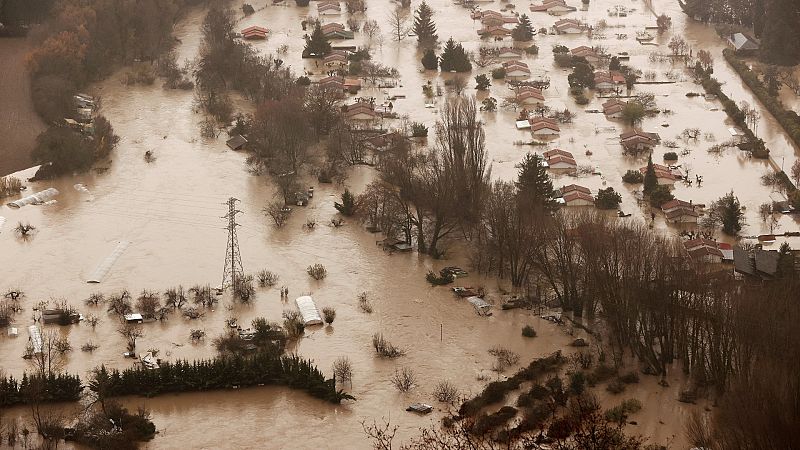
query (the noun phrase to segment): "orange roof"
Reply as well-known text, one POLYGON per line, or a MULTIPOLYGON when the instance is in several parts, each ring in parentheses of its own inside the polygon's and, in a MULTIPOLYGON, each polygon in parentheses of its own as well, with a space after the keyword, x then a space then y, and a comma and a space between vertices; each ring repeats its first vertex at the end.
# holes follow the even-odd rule
POLYGON ((564 157, 574 158, 573 154, 569 152, 559 149, 554 149, 546 151, 543 154, 544 158, 548 159, 554 156, 566 156, 564 157))
POLYGON ((590 194, 580 191, 573 191, 563 195, 564 202, 568 203, 577 200, 585 200, 594 203, 594 197, 590 194))
POLYGON ((571 185, 566 185, 560 188, 562 195, 576 191, 581 192, 588 194, 592 193, 591 192, 588 188, 578 185, 574 184, 569 184, 571 185))

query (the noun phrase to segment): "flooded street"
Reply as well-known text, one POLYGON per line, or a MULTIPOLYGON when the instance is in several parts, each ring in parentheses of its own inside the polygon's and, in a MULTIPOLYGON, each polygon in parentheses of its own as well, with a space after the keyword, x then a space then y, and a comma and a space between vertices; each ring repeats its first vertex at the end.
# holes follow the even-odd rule
MULTIPOLYGON (((370 234, 354 221, 339 229, 328 225, 344 186, 319 185, 314 177, 305 178, 316 193, 308 208, 296 208, 285 228, 275 228, 261 210, 276 196, 275 185, 246 171, 245 154, 228 150, 224 137, 207 141, 198 136, 202 115, 195 112, 193 93, 154 86, 124 86, 119 73, 89 89, 102 97, 102 114, 109 118, 121 140, 105 173, 90 172, 49 182, 28 183, 29 193, 55 186, 60 192, 56 204, 0 209, 7 222, 0 232, 0 289, 19 288, 25 292, 24 312, 16 317, 19 337, 0 336, 0 370, 18 376, 28 367, 23 357, 32 307, 40 301, 65 299, 82 313, 102 317, 95 330, 86 324, 53 328, 68 336, 73 346, 65 370, 85 376, 95 366, 127 367, 124 338, 118 334, 116 321, 101 308, 83 305, 92 293, 112 294, 126 288, 136 296, 143 288, 162 292, 176 285, 219 284, 223 270, 226 240, 224 202, 231 196, 241 199, 238 238, 246 273, 269 269, 281 277, 275 288, 260 288, 252 305, 237 304, 226 294, 215 309, 194 322, 174 314, 164 323, 147 323, 136 350, 158 348, 166 360, 212 357, 212 339, 224 332, 226 318, 237 317, 243 325, 260 316, 279 322, 283 309, 294 309, 294 297, 310 293, 319 307, 336 306, 334 325, 311 327, 292 350, 313 361, 330 377, 333 360, 346 355, 353 363, 354 377, 350 391, 358 401, 333 406, 296 391, 275 387, 127 399, 128 405, 146 404, 160 432, 148 448, 368 448, 360 422, 385 419, 400 427, 395 442, 402 442, 445 414, 441 406, 427 418, 404 412, 410 402, 434 403, 431 390, 440 380, 452 380, 465 394, 480 391, 494 359, 486 350, 499 345, 522 354, 520 366, 560 349, 569 353, 574 336, 524 310, 496 311, 492 317, 479 317, 467 302, 455 298, 447 287, 430 287, 424 274, 448 265, 468 266, 466 255, 439 262, 415 253, 389 255, 374 244, 384 236, 370 234), (85 283, 92 271, 123 240, 131 243, 100 284, 85 283), (370 339, 379 331, 408 354, 392 361, 377 358, 370 339), (401 367, 414 367, 420 385, 408 394, 399 394, 388 380, 401 367), (36 234, 27 241, 17 239, 11 230, 20 221, 36 225, 36 234), (327 267, 327 278, 317 282, 306 274, 306 267, 317 263, 327 267), (367 314, 358 309, 358 294, 367 291, 375 312, 367 314), (535 327, 539 337, 526 340, 519 332, 526 323, 535 327), (189 329, 204 329, 206 340, 192 345, 189 329), (100 346, 92 353, 81 352, 79 347, 90 341, 100 346), (312 232, 301 228, 309 217, 319 223, 312 232), (289 287, 289 303, 279 297, 280 285, 289 287), (142 157, 150 149, 157 159, 147 164, 142 157), (89 193, 74 189, 77 183, 87 186, 89 193)), ((590 105, 578 106, 569 95, 567 72, 553 65, 552 46, 602 45, 612 52, 629 51, 631 67, 657 71, 659 81, 672 69, 681 75, 677 84, 637 85, 635 92, 654 92, 658 107, 673 112, 646 119, 641 127, 680 144, 677 149, 656 148, 653 159, 658 164, 664 151, 678 151, 681 164, 704 177, 702 187, 676 184, 675 198, 708 204, 733 188, 748 212, 744 236, 769 232, 758 216, 758 205, 768 201, 771 188, 761 185, 760 176, 772 169, 767 161, 751 159, 735 148, 715 155, 706 149, 730 138, 731 123, 717 101, 685 97, 686 92, 703 92, 679 64, 648 62, 650 51, 670 52, 665 45, 674 34, 682 34, 693 47, 713 52, 715 74, 732 100, 758 102, 722 58, 723 41, 707 26, 689 22, 674 0, 654 0, 655 11, 672 16, 672 30, 656 38, 659 47, 638 44, 635 34, 656 21, 640 0, 625 4, 637 10, 623 18, 607 16, 618 0, 592 0, 588 8, 567 15, 591 24, 608 21, 605 40, 584 35, 535 36, 540 55, 525 57, 533 73, 548 74, 552 85, 543 93, 552 109, 570 108, 577 116, 548 147, 573 151, 579 165, 595 165, 603 176, 555 176, 554 186, 577 183, 594 190, 611 186, 623 195, 622 211, 634 213, 628 220, 642 220, 651 213, 640 207, 621 178, 626 171, 644 166, 647 160, 623 156, 618 137, 624 124, 584 110, 601 109, 602 99, 592 97, 590 105), (714 136, 687 143, 675 137, 691 126, 714 136), (617 32, 629 34, 627 40, 616 40, 617 32)), ((395 3, 377 0, 368 4, 367 16, 378 21, 384 35, 383 45, 373 43, 373 58, 401 71, 401 87, 387 90, 363 89, 359 96, 375 96, 379 105, 388 95, 405 95, 393 109, 433 128, 439 109, 424 107, 423 83, 443 84, 452 74, 422 73, 415 39, 392 42, 387 17, 395 3)), ((650 376, 618 397, 599 390, 607 407, 633 396, 645 405, 627 432, 651 437, 648 442, 688 449, 682 424, 691 409, 704 407, 677 402, 677 392, 685 382, 675 366, 664 389, 650 376)), ((316 2, 306 9, 289 4, 271 5, 240 21, 238 26, 263 25, 271 30, 268 40, 254 44, 263 54, 274 54, 282 44, 290 49, 280 56, 297 73, 318 72, 313 61, 300 59, 302 44, 301 18, 316 14, 316 2)), ((513 127, 518 111, 502 107, 496 113, 483 113, 493 178, 513 179, 524 153, 548 148, 514 145, 516 141, 531 141, 531 133, 513 127)), ((452 37, 477 53, 479 23, 470 19, 469 10, 445 0, 433 0, 440 42, 452 37)), ((769 113, 764 109, 758 130, 776 164, 790 168, 798 153, 769 113)), ((206 10, 193 8, 176 27, 178 61, 195 59, 202 39, 200 29, 206 10)), ((345 184, 356 194, 376 175, 372 168, 355 167, 345 184)), ((527 2, 515 2, 516 10, 530 16, 535 29, 552 26, 557 17, 529 12, 527 2)), ((499 281, 471 275, 464 283, 483 287, 499 302, 499 281)), ((501 103, 512 91, 495 79, 488 93, 501 103)), ((780 231, 798 230, 792 216, 781 216, 780 231)), ((474 94, 474 76, 491 71, 491 66, 470 72, 468 94, 474 94)), ((677 231, 658 219, 655 224, 669 234, 677 231)), ((9 415, 26 416, 29 410, 17 407, 9 415)), ((484 9, 500 9, 497 2, 484 4, 484 9)), ((346 21, 345 14, 324 21, 346 21)))

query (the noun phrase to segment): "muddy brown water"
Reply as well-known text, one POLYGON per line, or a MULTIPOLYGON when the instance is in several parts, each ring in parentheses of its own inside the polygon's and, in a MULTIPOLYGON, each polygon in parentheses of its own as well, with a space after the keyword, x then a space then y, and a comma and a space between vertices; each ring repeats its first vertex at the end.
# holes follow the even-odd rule
POLYGON ((0 176, 21 170, 31 165, 30 153, 33 148, 36 136, 44 129, 44 125, 34 110, 32 105, 30 83, 24 63, 24 59, 30 47, 28 41, 23 38, 1 38, 0 43, 0 176))
MULTIPOLYGON (((103 97, 103 111, 122 138, 107 171, 30 184, 31 192, 54 186, 61 192, 55 205, 0 209, 9 222, 0 231, 0 288, 18 287, 26 291, 25 312, 16 317, 19 338, 0 337, 0 368, 18 376, 27 368, 23 355, 32 306, 41 299, 66 298, 84 314, 97 314, 102 320, 95 331, 85 324, 55 329, 68 336, 74 348, 64 368, 83 375, 96 366, 126 367, 123 338, 116 333, 115 319, 81 302, 93 292, 163 290, 179 284, 220 283, 226 242, 223 202, 231 195, 241 199, 239 239, 245 270, 252 273, 266 267, 282 277, 274 289, 260 289, 253 305, 236 305, 226 296, 216 308, 194 322, 173 315, 166 323, 148 323, 136 349, 158 348, 165 359, 211 357, 211 339, 223 331, 225 318, 236 315, 243 324, 260 315, 276 321, 300 294, 311 293, 319 307, 336 306, 338 315, 332 327, 312 327, 292 350, 315 361, 326 374, 337 356, 349 356, 355 369, 351 392, 359 401, 334 407, 285 388, 259 388, 125 400, 130 405, 147 404, 160 431, 150 448, 369 448, 359 422, 386 419, 399 426, 397 441, 403 441, 444 414, 442 405, 428 418, 403 411, 413 401, 434 402, 430 394, 438 380, 452 380, 466 393, 479 392, 493 362, 486 350, 499 344, 522 354, 521 364, 565 347, 573 338, 566 329, 547 323, 527 311, 498 311, 490 318, 478 317, 467 303, 455 299, 446 288, 426 285, 425 272, 447 265, 468 265, 464 251, 456 251, 448 261, 436 261, 414 254, 387 255, 374 243, 382 236, 366 233, 356 222, 337 229, 326 225, 335 212, 333 202, 343 187, 319 185, 309 208, 297 208, 284 229, 273 228, 260 211, 276 194, 268 180, 247 174, 243 154, 229 151, 222 140, 201 140, 191 92, 122 85, 120 73, 90 89, 103 97), (100 285, 85 283, 92 270, 122 240, 132 242, 100 285), (378 331, 408 352, 396 361, 375 358, 370 336, 378 331), (408 394, 399 394, 388 381, 396 368, 414 367, 420 385, 408 394), (32 223, 39 229, 29 241, 17 240, 9 230, 19 221, 32 223), (330 273, 324 281, 314 281, 304 272, 308 264, 323 263, 330 273), (376 310, 369 315, 358 310, 357 294, 367 291, 376 310), (207 331, 206 342, 190 344, 188 333, 193 327, 207 331), (533 324, 540 336, 529 341, 519 334, 523 325, 533 324), (91 355, 78 350, 88 340, 101 346, 91 355), (278 289, 282 284, 290 288, 290 302, 281 301, 278 289), (309 216, 320 224, 311 232, 301 228, 309 216), (157 160, 149 164, 142 159, 146 150, 154 150, 157 160), (73 188, 76 183, 87 185, 90 195, 73 188)), ((646 161, 623 157, 616 139, 623 125, 583 109, 600 109, 601 98, 579 108, 568 95, 566 72, 552 64, 552 45, 602 45, 614 52, 628 51, 633 66, 656 71, 660 80, 669 69, 682 74, 679 83, 636 87, 637 91, 654 92, 659 106, 674 113, 644 120, 643 128, 673 140, 685 128, 698 126, 714 138, 679 144, 691 151, 679 161, 705 177, 702 187, 676 185, 676 197, 706 204, 733 188, 747 209, 747 235, 765 232, 756 211, 771 191, 758 180, 770 168, 767 162, 748 159, 733 149, 714 156, 706 148, 727 139, 730 123, 718 103, 684 97, 687 91, 702 92, 678 66, 647 61, 654 46, 641 46, 632 37, 655 19, 640 1, 623 3, 637 10, 624 18, 610 18, 605 11, 621 1, 595 0, 586 9, 567 15, 594 23, 607 20, 606 40, 582 36, 536 36, 540 55, 526 58, 534 73, 548 74, 553 85, 544 93, 551 108, 567 107, 578 115, 550 145, 574 152, 579 164, 597 166, 603 176, 555 176, 555 186, 577 182, 594 190, 610 185, 623 194, 622 210, 635 214, 629 220, 643 220, 650 212, 640 209, 620 177, 626 170, 644 165, 646 161), (616 40, 616 32, 629 34, 627 40, 616 40)), ((426 108, 421 86, 429 80, 440 84, 453 75, 421 72, 414 40, 392 42, 386 16, 394 4, 381 0, 369 4, 368 16, 377 20, 383 29, 383 44, 373 43, 375 58, 401 70, 401 88, 363 90, 362 95, 377 97, 379 103, 389 95, 405 94, 408 98, 394 101, 395 111, 434 126, 438 110, 426 108)), ((605 405, 612 406, 627 397, 638 397, 645 406, 628 430, 677 449, 687 448, 682 425, 692 407, 677 402, 677 392, 684 383, 675 367, 666 390, 647 377, 619 397, 598 391, 605 405)), ((265 25, 272 31, 268 40, 254 44, 262 53, 274 53, 284 43, 290 50, 281 56, 297 73, 321 71, 299 57, 302 42, 301 17, 317 12, 313 1, 310 7, 270 6, 239 22, 238 26, 265 25)), ((672 16, 674 29, 655 39, 663 53, 671 36, 682 33, 694 47, 710 49, 715 57, 715 73, 732 99, 757 102, 720 56, 724 44, 709 27, 687 21, 675 2, 654 1, 655 9, 672 16)), ((493 177, 511 180, 525 151, 543 149, 513 145, 531 139, 530 133, 514 129, 515 110, 484 113, 493 177)), ((441 40, 452 36, 471 50, 478 50, 477 28, 466 9, 443 0, 432 1, 441 40)), ((176 27, 179 60, 194 59, 200 44, 199 28, 206 11, 194 9, 176 27)), ((758 132, 766 140, 777 164, 794 162, 796 152, 772 118, 764 110, 758 132)), ((346 184, 356 193, 376 175, 370 168, 355 168, 346 184)), ((485 286, 497 300, 498 281, 471 276, 463 283, 485 286)), ((535 28, 548 27, 557 19, 545 14, 529 13, 535 28)), ((489 93, 499 100, 512 94, 501 82, 494 81, 489 93)), ((790 217, 781 217, 781 230, 797 229, 790 217)), ((9 416, 27 416, 25 408, 10 409, 9 416)), ((491 66, 470 73, 470 94, 474 75, 491 71, 491 66)), ((527 12, 527 2, 515 2, 518 12, 527 12)), ((657 226, 672 234, 676 230, 657 220, 657 226)), ((483 9, 500 9, 500 3, 486 3, 483 9)), ((667 148, 657 147, 655 162, 667 148)), ((325 21, 346 21, 346 14, 325 21)))

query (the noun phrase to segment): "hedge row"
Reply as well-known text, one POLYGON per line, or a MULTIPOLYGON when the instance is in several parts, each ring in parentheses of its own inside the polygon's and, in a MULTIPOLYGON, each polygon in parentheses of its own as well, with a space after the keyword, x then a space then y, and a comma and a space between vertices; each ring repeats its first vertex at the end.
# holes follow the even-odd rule
POLYGON ((735 54, 731 49, 724 49, 723 54, 726 60, 758 98, 760 101, 781 125, 792 141, 800 148, 800 117, 796 112, 786 109, 778 97, 770 95, 766 87, 755 73, 740 59, 735 54))
POLYGON ((702 80, 702 85, 706 92, 717 96, 721 102, 724 110, 737 126, 743 130, 747 139, 747 144, 740 145, 741 149, 750 151, 755 158, 765 159, 769 157, 769 151, 766 147, 764 141, 756 136, 749 127, 746 121, 745 115, 738 106, 735 101, 731 100, 722 90, 719 81, 712 77, 708 71, 704 71, 698 64, 694 69, 697 74, 702 80))
POLYGON ((29 403, 35 399, 45 402, 77 401, 80 397, 82 390, 81 382, 79 376, 68 374, 53 374, 43 377, 39 375, 29 376, 25 373, 20 381, 10 377, 0 377, 0 408, 29 403))
POLYGON ((325 378, 324 374, 309 361, 295 355, 287 356, 277 356, 264 353, 258 353, 251 356, 228 356, 205 360, 168 362, 161 363, 158 369, 147 369, 139 366, 122 370, 101 368, 96 371, 92 390, 100 385, 107 396, 141 395, 148 396, 155 396, 166 393, 191 392, 261 385, 282 385, 305 391, 312 396, 333 403, 339 403, 345 399, 354 399, 349 395, 336 389, 334 380, 325 378))

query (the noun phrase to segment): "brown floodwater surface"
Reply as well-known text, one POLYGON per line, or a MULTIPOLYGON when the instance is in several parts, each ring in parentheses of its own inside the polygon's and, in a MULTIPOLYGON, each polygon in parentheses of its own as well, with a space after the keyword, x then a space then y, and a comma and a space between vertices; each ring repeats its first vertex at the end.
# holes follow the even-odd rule
MULTIPOLYGON (((227 150, 223 139, 205 140, 199 137, 200 114, 195 111, 192 93, 153 86, 123 86, 120 73, 89 89, 103 98, 102 113, 110 119, 121 139, 106 173, 91 172, 48 182, 29 183, 29 193, 54 186, 60 191, 56 204, 0 210, 8 221, 0 233, 0 289, 17 286, 26 292, 25 311, 16 317, 20 337, 0 336, 0 369, 18 376, 28 367, 23 357, 32 306, 42 300, 65 298, 84 314, 95 314, 103 319, 94 331, 87 324, 53 328, 68 336, 73 346, 64 369, 84 376, 95 366, 127 367, 124 341, 104 309, 85 306, 82 301, 94 292, 165 290, 176 285, 219 284, 222 274, 226 241, 224 201, 231 196, 241 199, 238 236, 245 270, 251 274, 266 268, 281 276, 276 288, 259 288, 253 305, 234 304, 226 293, 219 305, 194 322, 174 314, 166 323, 147 323, 136 350, 158 348, 166 360, 212 357, 212 339, 223 332, 225 319, 234 315, 243 324, 260 315, 276 322, 297 296, 310 292, 319 307, 334 306, 338 313, 332 327, 312 327, 291 350, 311 359, 329 376, 336 357, 349 356, 355 369, 352 386, 344 386, 359 400, 339 405, 326 404, 297 391, 274 387, 125 399, 128 406, 147 405, 160 432, 149 448, 369 448, 360 421, 389 420, 398 427, 398 443, 445 414, 440 404, 431 416, 421 417, 403 411, 411 401, 434 403, 431 392, 438 380, 451 380, 466 393, 477 393, 485 383, 478 376, 491 374, 492 358, 486 350, 501 345, 522 354, 520 365, 565 347, 573 338, 566 329, 544 322, 529 311, 496 311, 493 317, 478 317, 468 303, 455 299, 446 287, 431 287, 424 281, 426 271, 448 265, 468 266, 465 250, 456 251, 444 262, 413 254, 386 254, 374 243, 383 236, 369 234, 353 221, 340 229, 327 226, 343 186, 319 185, 308 208, 296 208, 287 226, 277 230, 260 211, 277 193, 267 179, 247 173, 244 154, 227 150), (131 243, 99 285, 86 284, 89 274, 123 240, 131 243), (370 337, 379 331, 408 354, 395 360, 376 359, 370 337), (397 368, 412 367, 418 376, 418 386, 408 394, 399 394, 388 381, 397 368), (27 242, 17 239, 10 230, 19 221, 35 224, 37 231, 27 242), (324 281, 314 281, 305 272, 307 265, 324 264, 329 273, 324 281), (359 311, 357 295, 366 290, 376 310, 370 315, 359 311), (526 323, 535 326, 539 337, 525 340, 519 332, 526 323), (189 329, 205 330, 205 342, 190 343, 189 329), (91 354, 79 350, 89 340, 100 346, 91 354), (311 232, 301 227, 312 216, 319 225, 311 232), (281 301, 279 286, 288 286, 290 302, 281 301), (157 160, 148 164, 142 158, 146 150, 153 150, 157 160), (88 194, 73 187, 80 182, 88 188, 88 194)), ((642 46, 633 39, 637 31, 656 22, 641 1, 624 2, 637 10, 624 18, 609 17, 605 11, 622 1, 593 0, 587 9, 567 15, 594 24, 603 19, 609 22, 605 40, 586 36, 536 36, 539 55, 525 58, 534 73, 548 74, 553 85, 544 93, 551 108, 568 108, 577 114, 550 146, 574 152, 579 164, 597 166, 603 176, 555 176, 555 186, 577 182, 594 190, 611 185, 624 196, 621 208, 640 221, 650 213, 639 208, 621 177, 628 169, 642 167, 646 160, 623 157, 616 139, 624 125, 583 110, 600 109, 600 98, 581 108, 568 96, 567 72, 553 65, 552 45, 602 45, 612 52, 629 51, 632 66, 655 71, 660 81, 672 69, 679 75, 675 84, 637 86, 636 92, 654 92, 659 108, 673 112, 644 120, 643 128, 679 143, 680 162, 705 178, 702 187, 677 185, 676 197, 706 204, 733 189, 747 209, 747 235, 765 232, 756 210, 771 192, 759 180, 771 167, 765 162, 749 159, 736 149, 710 155, 706 148, 728 139, 730 123, 718 102, 684 96, 688 91, 702 91, 680 67, 647 60, 654 48, 666 53, 670 37, 681 33, 694 48, 713 51, 716 74, 733 100, 758 103, 721 57, 723 43, 709 27, 687 21, 674 1, 654 1, 655 10, 672 16, 673 28, 653 41, 660 46, 642 46), (685 143, 675 137, 686 127, 699 127, 710 136, 685 143), (616 40, 615 33, 628 33, 628 39, 616 40)), ((424 108, 423 83, 441 84, 453 75, 420 71, 420 55, 412 38, 393 43, 387 18, 393 2, 378 0, 368 3, 367 17, 376 19, 383 30, 383 44, 373 43, 374 58, 401 71, 401 88, 363 90, 361 95, 377 97, 379 103, 390 95, 404 94, 393 109, 433 127, 438 108, 424 108)), ((645 404, 628 431, 676 449, 688 448, 682 426, 692 406, 677 402, 677 393, 684 383, 675 367, 664 389, 650 376, 621 396, 600 395, 606 407, 633 396, 645 404)), ((316 1, 307 9, 290 4, 267 7, 240 21, 237 26, 262 25, 272 30, 268 40, 254 44, 261 53, 274 55, 283 44, 289 52, 279 55, 297 74, 322 71, 302 58, 301 18, 316 13, 316 1)), ((514 145, 514 141, 531 141, 530 133, 513 128, 517 111, 505 107, 494 113, 483 113, 493 178, 512 179, 525 152, 544 148, 514 145)), ((440 40, 453 37, 475 52, 481 43, 467 9, 445 0, 432 0, 440 40)), ((195 59, 200 45, 204 9, 192 9, 176 26, 178 60, 195 59)), ((789 167, 798 152, 764 109, 758 132, 767 142, 776 164, 789 167)), ((371 168, 354 168, 346 184, 357 193, 376 175, 371 168)), ((529 13, 535 28, 550 27, 557 18, 528 11, 528 3, 517 1, 516 11, 529 13)), ((472 275, 463 283, 485 286, 497 301, 498 281, 472 275)), ((501 101, 512 93, 502 82, 494 81, 488 94, 501 101)), ((468 95, 474 95, 473 76, 492 70, 478 67, 469 75, 468 95)), ((779 220, 782 231, 798 227, 787 215, 779 220)), ((10 409, 11 416, 27 416, 26 408, 10 409)), ((661 146, 653 154, 657 163, 667 149, 661 146)), ((670 234, 676 230, 657 220, 657 226, 670 234)), ((238 109, 246 111, 253 107, 239 98, 238 109)), ((500 9, 500 3, 486 3, 483 9, 500 9)), ((345 14, 324 21, 346 21, 345 14)), ((309 175, 307 184, 318 185, 309 175)))

